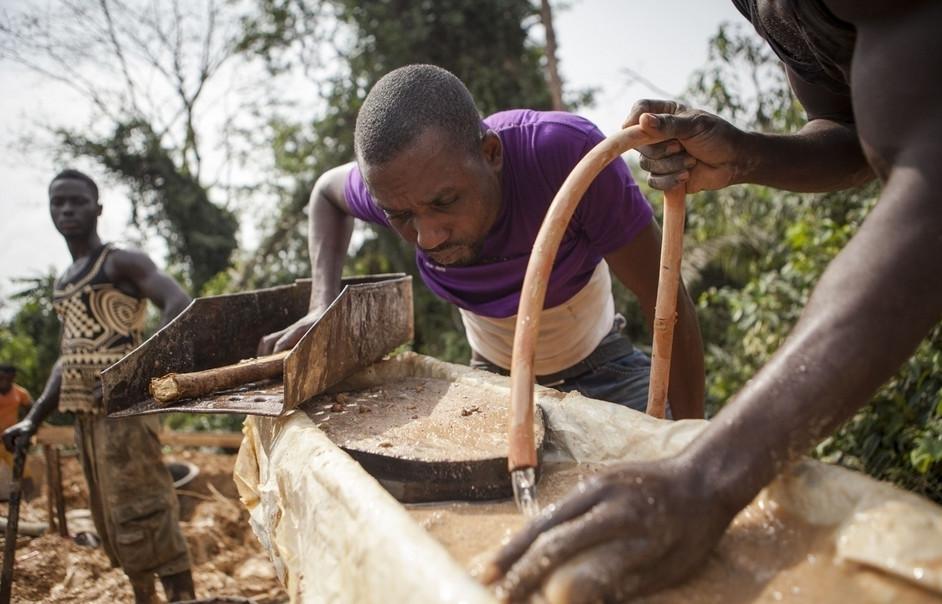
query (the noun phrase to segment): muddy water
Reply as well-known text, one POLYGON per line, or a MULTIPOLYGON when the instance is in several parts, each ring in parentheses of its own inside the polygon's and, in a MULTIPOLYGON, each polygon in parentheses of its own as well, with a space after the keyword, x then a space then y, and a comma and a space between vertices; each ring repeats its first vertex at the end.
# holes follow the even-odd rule
MULTIPOLYGON (((834 558, 834 535, 830 529, 812 526, 784 514, 773 501, 760 497, 735 518, 729 530, 699 572, 686 583, 638 601, 654 604, 685 602, 699 604, 751 602, 796 602, 845 604, 911 602, 940 602, 926 591, 883 574, 851 563, 842 564, 834 558)), ((448 549, 458 562, 473 572, 487 562, 502 542, 522 526, 524 521, 511 500, 486 503, 454 502, 405 506, 413 518, 448 549)), ((578 487, 580 481, 602 470, 604 466, 572 463, 544 464, 544 474, 538 485, 539 504, 545 506, 578 487)))
MULTIPOLYGON (((446 547, 456 560, 470 570, 474 570, 489 559, 490 555, 514 532, 523 526, 525 520, 511 498, 503 501, 481 502, 448 502, 428 504, 409 504, 405 506, 414 519, 446 547)), ((563 463, 543 463, 543 473, 537 487, 538 502, 542 506, 557 500, 578 486, 579 482, 605 467, 598 465, 563 463)))
MULTIPOLYGON (((936 602, 940 601, 920 588, 852 563, 843 564, 835 559, 833 530, 811 526, 784 513, 773 501, 761 496, 734 519, 732 526, 700 570, 686 583, 640 601, 655 604, 686 602, 698 604, 753 602, 861 603, 936 602)), ((506 402, 485 389, 464 383, 422 378, 406 378, 377 387, 336 395, 322 395, 304 406, 304 410, 335 443, 347 447, 411 459, 475 460, 506 455, 506 402)), ((472 571, 487 562, 502 542, 525 523, 511 499, 489 503, 453 502, 405 506, 414 519, 447 548, 456 561, 472 571)), ((604 469, 600 464, 546 463, 537 489, 540 506, 549 505, 579 486, 579 482, 604 469)))

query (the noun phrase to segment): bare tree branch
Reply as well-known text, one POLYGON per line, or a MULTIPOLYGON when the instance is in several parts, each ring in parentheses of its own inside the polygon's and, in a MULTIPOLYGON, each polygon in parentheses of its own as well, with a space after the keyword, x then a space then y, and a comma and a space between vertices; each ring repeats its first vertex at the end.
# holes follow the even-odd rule
POLYGON ((123 76, 128 90, 128 94, 132 109, 139 115, 144 115, 138 104, 137 99, 136 87, 130 75, 128 65, 121 45, 118 41, 110 9, 107 0, 100 0, 100 5, 106 20, 108 28, 108 34, 111 45, 115 55, 118 59, 123 76))

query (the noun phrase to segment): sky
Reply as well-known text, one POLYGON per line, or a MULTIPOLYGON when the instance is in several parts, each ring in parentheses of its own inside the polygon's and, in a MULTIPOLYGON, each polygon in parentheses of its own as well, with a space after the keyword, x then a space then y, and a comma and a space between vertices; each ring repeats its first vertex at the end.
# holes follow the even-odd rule
MULTIPOLYGON (((595 122, 606 135, 616 131, 635 99, 661 97, 648 85, 633 80, 624 70, 640 74, 659 90, 679 95, 686 87, 690 74, 706 61, 707 41, 722 21, 744 22, 728 0, 566 0, 564 4, 556 0, 554 17, 561 72, 566 89, 596 88, 595 107, 580 110, 581 114, 595 122)), ((43 125, 85 123, 92 112, 87 103, 58 84, 52 84, 9 62, 0 62, 0 116, 0 182, 4 183, 0 196, 0 311, 5 307, 4 299, 19 288, 11 278, 38 275, 53 267, 60 273, 71 262, 66 246, 50 222, 46 192, 49 179, 61 168, 49 151, 37 150, 32 143, 43 125)), ((104 207, 98 230, 105 241, 127 242, 130 205, 120 192, 104 189, 100 198, 104 207)), ((158 265, 163 265, 159 244, 145 242, 145 249, 153 254, 158 265)), ((255 234, 247 231, 242 232, 242 247, 253 247, 255 234)), ((92 164, 72 163, 96 177, 99 171, 92 164)))

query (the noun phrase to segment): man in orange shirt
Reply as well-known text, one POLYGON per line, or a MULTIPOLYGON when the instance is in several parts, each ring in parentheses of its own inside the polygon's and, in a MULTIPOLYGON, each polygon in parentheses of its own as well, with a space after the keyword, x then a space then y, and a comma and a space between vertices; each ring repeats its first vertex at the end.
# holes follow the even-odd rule
MULTIPOLYGON (((19 412, 21 407, 25 408, 32 404, 32 399, 28 391, 15 383, 16 369, 12 364, 0 364, 0 432, 19 421, 19 412)), ((13 456, 4 447, 0 447, 0 500, 5 500, 8 496, 12 474, 13 456)))
POLYGON ((19 420, 18 414, 20 407, 27 407, 32 403, 32 399, 28 391, 15 383, 16 369, 12 364, 0 364, 0 432, 5 430, 19 420))

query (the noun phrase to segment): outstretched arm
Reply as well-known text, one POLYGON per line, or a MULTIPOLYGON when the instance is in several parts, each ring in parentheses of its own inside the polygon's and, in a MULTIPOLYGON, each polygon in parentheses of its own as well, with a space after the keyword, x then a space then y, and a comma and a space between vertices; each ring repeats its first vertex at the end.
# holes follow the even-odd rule
POLYGON ((720 490, 733 508, 741 507, 780 470, 783 463, 806 450, 853 414, 907 359, 927 332, 942 318, 942 280, 938 272, 938 260, 942 255, 942 176, 938 168, 942 159, 942 86, 938 79, 942 43, 936 30, 942 16, 941 4, 928 2, 903 14, 845 15, 857 23, 858 37, 853 66, 853 95, 860 137, 871 164, 886 182, 879 201, 858 232, 826 270, 788 341, 740 394, 725 416, 733 422, 715 422, 693 449, 717 455, 704 466, 724 485, 720 490), (746 443, 753 462, 730 461, 729 451, 721 452, 723 442, 746 443), (761 425, 763 414, 777 428, 761 436, 747 436, 748 427, 761 425), (721 471, 717 464, 731 462, 721 471), (906 119, 896 118, 905 109, 906 119), (779 385, 788 377, 788 388, 779 385))
POLYGON ((592 601, 612 592, 624 597, 679 582, 703 561, 732 519, 781 469, 858 410, 895 371, 942 316, 942 285, 937 266, 942 253, 942 212, 938 193, 942 188, 942 174, 937 167, 942 159, 942 88, 938 80, 942 43, 935 26, 942 21, 942 4, 929 2, 897 9, 904 14, 847 16, 858 25, 853 94, 859 134, 871 165, 886 181, 880 200, 855 237, 827 268, 792 334, 775 356, 681 455, 658 463, 626 464, 601 477, 593 486, 561 503, 553 514, 540 517, 501 551, 487 579, 500 581, 505 594, 513 600, 542 587, 552 601, 592 601), (564 566, 584 553, 591 564, 564 566))
POLYGON ((264 355, 288 349, 295 345, 339 294, 343 264, 351 238, 354 223, 344 195, 344 185, 348 175, 354 164, 348 163, 325 172, 318 180, 312 192, 309 207, 309 249, 312 271, 312 288, 308 314, 283 330, 264 336, 258 345, 258 355, 264 355))

